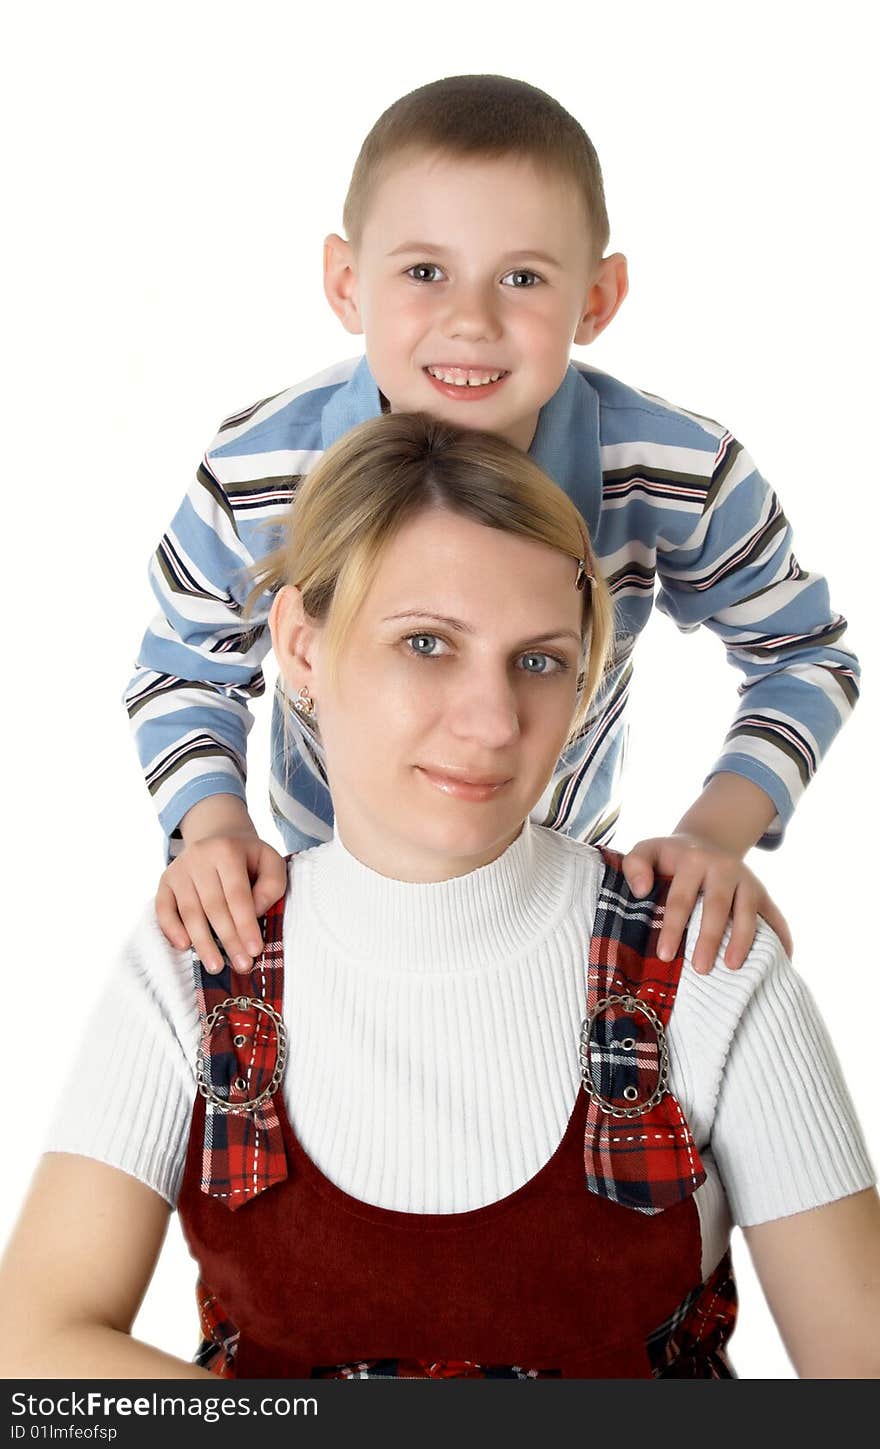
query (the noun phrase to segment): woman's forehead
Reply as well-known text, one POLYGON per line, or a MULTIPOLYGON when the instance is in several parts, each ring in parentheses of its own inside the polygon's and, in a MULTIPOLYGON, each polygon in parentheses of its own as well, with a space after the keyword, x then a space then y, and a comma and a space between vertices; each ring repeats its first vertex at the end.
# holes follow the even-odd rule
POLYGON ((512 620, 526 616, 547 626, 579 628, 582 596, 575 587, 577 567, 573 559, 544 543, 499 529, 446 509, 428 509, 406 521, 384 550, 365 605, 368 614, 392 617, 411 612, 444 615, 477 625, 483 616, 503 608, 512 620))

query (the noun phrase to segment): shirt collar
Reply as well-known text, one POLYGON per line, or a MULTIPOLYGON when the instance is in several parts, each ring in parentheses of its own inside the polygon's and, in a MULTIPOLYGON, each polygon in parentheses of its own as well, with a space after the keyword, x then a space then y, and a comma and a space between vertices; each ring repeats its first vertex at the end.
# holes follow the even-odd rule
POLYGON ((602 476, 599 441, 599 397, 586 375, 570 362, 560 386, 540 411, 536 432, 529 450, 530 455, 562 488, 575 504, 586 521, 590 534, 594 539, 598 524, 602 492, 602 476))
POLYGON ((331 398, 322 411, 322 444, 326 450, 358 424, 381 415, 381 395, 364 356, 360 361, 348 382, 335 390, 331 398))
MULTIPOLYGON (((570 363, 559 388, 541 410, 529 454, 564 490, 582 513, 592 537, 597 529, 602 489, 602 479, 599 442, 599 411, 598 396, 586 374, 570 363)), ((364 355, 347 383, 337 389, 322 411, 322 436, 324 448, 328 448, 356 425, 381 414, 381 395, 364 355)))

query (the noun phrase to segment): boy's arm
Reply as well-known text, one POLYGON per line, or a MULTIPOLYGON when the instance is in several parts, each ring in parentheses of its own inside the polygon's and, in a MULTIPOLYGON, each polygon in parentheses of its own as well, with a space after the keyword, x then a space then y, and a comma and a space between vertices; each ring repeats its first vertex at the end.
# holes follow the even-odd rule
POLYGON ((742 447, 727 433, 719 443, 700 521, 684 541, 658 546, 657 567, 662 586, 657 605, 685 631, 704 623, 724 641, 729 661, 742 671, 741 699, 723 749, 700 795, 669 836, 640 842, 625 860, 629 884, 641 892, 650 888, 654 868, 674 876, 660 948, 663 953, 673 952, 698 893, 704 893, 703 927, 695 958, 698 969, 710 969, 729 914, 734 922, 725 960, 738 967, 752 943, 756 913, 762 914, 792 948, 786 924, 760 884, 741 862, 752 845, 775 846, 826 750, 852 710, 858 694, 859 661, 840 643, 847 622, 831 608, 825 578, 802 569, 793 554, 791 530, 777 498, 742 447))
POLYGON ((763 836, 776 811, 769 796, 743 776, 725 773, 711 776, 700 796, 678 823, 672 835, 642 840, 624 857, 623 870, 635 894, 644 895, 652 888, 654 870, 672 877, 657 950, 661 959, 672 959, 699 895, 703 897, 700 934, 694 952, 694 967, 702 973, 712 969, 728 920, 732 926, 725 952, 725 963, 734 970, 743 964, 753 942, 758 914, 779 934, 789 957, 794 950, 787 923, 758 878, 743 865, 743 857, 763 836))
POLYGON ((248 702, 265 691, 261 662, 270 644, 267 623, 270 598, 264 594, 245 618, 245 605, 253 585, 254 545, 266 554, 277 544, 296 481, 294 476, 260 480, 260 524, 240 530, 230 496, 212 466, 209 453, 153 557, 149 579, 161 609, 143 639, 136 674, 125 695, 140 761, 166 837, 168 865, 156 899, 157 913, 168 940, 182 950, 192 944, 210 969, 219 970, 223 961, 214 934, 238 969, 248 969, 262 942, 257 919, 283 891, 287 870, 278 852, 258 838, 246 806, 246 740, 252 721, 248 702))
POLYGON ((741 843, 777 847, 795 807, 857 699, 859 668, 855 655, 841 643, 847 621, 831 607, 825 578, 800 567, 792 550, 792 532, 777 497, 740 444, 726 433, 719 444, 700 522, 690 535, 677 545, 658 547, 657 567, 662 585, 657 604, 686 632, 703 623, 722 639, 730 662, 742 672, 741 700, 710 779, 724 772, 740 776, 762 790, 776 808, 755 843, 748 839, 754 814, 751 810, 741 843))
MULTIPOLYGON (((239 533, 230 501, 206 458, 158 548, 150 566, 150 581, 160 609, 142 641, 137 672, 127 688, 125 699, 142 768, 173 857, 180 849, 179 825, 185 813, 206 796, 223 793, 245 800, 246 740, 252 721, 248 702, 265 691, 261 662, 269 647, 267 624, 269 599, 260 599, 245 621, 244 612, 254 558, 239 533)), ((290 484, 279 501, 279 514, 290 503, 290 484)), ((266 551, 273 545, 267 536, 266 551)))

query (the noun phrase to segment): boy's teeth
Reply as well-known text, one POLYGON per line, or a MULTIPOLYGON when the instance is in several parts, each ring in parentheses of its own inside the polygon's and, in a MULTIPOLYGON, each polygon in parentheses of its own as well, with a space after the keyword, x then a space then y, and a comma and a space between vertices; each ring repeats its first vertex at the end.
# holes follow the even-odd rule
POLYGON ((429 367, 426 369, 432 376, 446 383, 458 386, 470 386, 485 385, 501 378, 504 374, 504 370, 493 372, 479 372, 469 369, 429 367))

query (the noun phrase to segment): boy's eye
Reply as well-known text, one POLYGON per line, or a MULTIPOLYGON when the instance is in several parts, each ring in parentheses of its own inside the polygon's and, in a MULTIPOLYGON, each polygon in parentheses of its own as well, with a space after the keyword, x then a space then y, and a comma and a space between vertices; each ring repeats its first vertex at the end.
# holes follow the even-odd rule
POLYGON ((421 657, 439 657, 440 653, 437 647, 445 642, 432 634, 420 633, 407 636, 405 641, 410 647, 410 652, 421 657))
POLYGON ((420 282, 428 282, 436 280, 436 276, 431 274, 440 274, 440 268, 435 264, 421 263, 406 269, 406 275, 410 276, 413 280, 420 282))
POLYGON ((517 269, 505 275, 502 281, 506 283, 511 279, 510 285, 517 289, 526 289, 542 282, 543 279, 537 274, 531 271, 523 269, 517 269))

